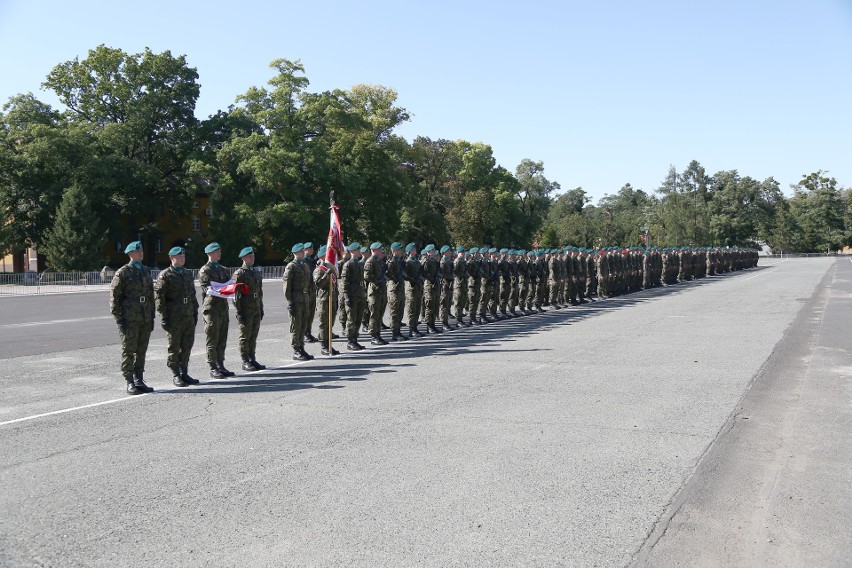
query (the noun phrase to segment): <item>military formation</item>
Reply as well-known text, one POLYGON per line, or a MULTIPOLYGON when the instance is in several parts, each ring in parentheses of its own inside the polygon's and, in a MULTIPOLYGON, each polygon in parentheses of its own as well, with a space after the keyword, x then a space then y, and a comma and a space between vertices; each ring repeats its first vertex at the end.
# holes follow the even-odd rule
MULTIPOLYGON (((359 340, 361 332, 369 333, 371 345, 381 345, 563 308, 659 286, 666 286, 757 266, 758 256, 754 249, 710 247, 588 249, 574 246, 530 250, 488 247, 443 246, 390 243, 388 252, 380 241, 367 246, 351 242, 337 264, 327 263, 325 245, 315 251, 312 243, 297 243, 290 249, 294 259, 284 268, 283 287, 290 323, 290 339, 294 360, 305 361, 315 358, 305 350, 305 344, 319 342, 322 356, 340 355, 332 346, 334 321, 338 319, 347 341, 347 351, 364 350, 359 340), (316 321, 319 339, 311 332, 316 321), (387 311, 390 325, 384 322, 387 311)), ((124 249, 130 261, 116 272, 111 284, 110 307, 119 329, 122 351, 121 369, 130 395, 153 392, 144 382, 145 356, 157 309, 169 343, 167 363, 177 388, 200 383, 187 373, 200 307, 204 323, 207 361, 212 379, 222 379, 235 375, 224 366, 230 313, 229 297, 234 304, 239 331, 239 346, 243 371, 256 372, 266 368, 256 360, 256 342, 264 314, 262 276, 256 269, 254 249, 246 246, 239 254, 243 264, 235 272, 218 264, 222 253, 217 242, 204 248, 209 260, 198 273, 202 301, 199 307, 192 275, 184 269, 185 249, 176 246, 169 251, 170 265, 153 280, 149 269, 142 264, 144 252, 138 240, 124 249)))

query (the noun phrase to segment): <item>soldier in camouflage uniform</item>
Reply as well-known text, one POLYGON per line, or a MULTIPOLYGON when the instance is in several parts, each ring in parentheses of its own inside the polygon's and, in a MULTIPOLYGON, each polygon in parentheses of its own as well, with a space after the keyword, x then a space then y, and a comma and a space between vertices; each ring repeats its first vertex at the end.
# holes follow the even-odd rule
POLYGON ((317 292, 317 305, 319 309, 319 339, 321 343, 321 354, 328 356, 340 355, 339 351, 330 346, 329 338, 332 334, 330 327, 333 323, 336 311, 338 307, 337 280, 335 273, 335 267, 325 261, 326 246, 324 244, 319 250, 317 256, 318 263, 313 272, 312 276, 317 292))
POLYGON ((454 294, 453 301, 454 315, 459 327, 463 326, 468 327, 473 325, 463 320, 464 309, 467 303, 468 279, 468 273, 467 262, 465 258, 465 247, 460 245, 456 247, 456 257, 453 263, 453 271, 455 279, 454 284, 454 294))
POLYGON ((236 291, 235 298, 236 317, 239 327, 239 345, 242 362, 242 369, 251 372, 263 370, 267 368, 256 360, 256 345, 261 321, 264 316, 264 309, 262 283, 263 279, 262 275, 255 267, 255 255, 253 247, 245 247, 240 251, 239 256, 243 262, 242 266, 236 270, 233 276, 234 281, 245 285, 249 291, 236 291))
POLYGON ((439 334, 443 332, 436 327, 436 321, 440 313, 440 299, 442 283, 442 278, 440 270, 440 262, 438 259, 434 244, 429 244, 423 249, 424 254, 421 260, 421 273, 423 277, 424 295, 424 317, 427 329, 427 333, 434 333, 439 334))
POLYGON ((452 252, 449 245, 443 245, 440 250, 441 256, 439 265, 439 269, 441 274, 441 283, 440 316, 442 321, 443 329, 452 331, 456 329, 449 322, 453 298, 454 280, 452 252))
POLYGON ((122 348, 122 358, 121 369, 127 384, 127 392, 132 395, 154 392, 154 389, 146 385, 143 378, 146 354, 150 336, 154 325, 154 296, 153 283, 149 269, 142 264, 144 254, 141 242, 135 240, 124 249, 131 261, 117 270, 111 282, 110 297, 111 312, 118 326, 122 348))
POLYGON ((218 379, 232 376, 235 374, 224 367, 224 360, 229 324, 229 311, 228 300, 210 295, 210 282, 225 283, 231 279, 230 271, 218 263, 221 257, 221 250, 218 243, 212 242, 205 247, 205 252, 208 257, 208 261, 199 271, 198 279, 202 292, 202 310, 205 328, 207 360, 211 370, 210 377, 218 379))
POLYGON ((363 266, 361 262, 361 246, 357 242, 349 245, 347 249, 351 254, 351 258, 343 265, 341 276, 341 290, 348 314, 347 336, 348 340, 347 350, 357 351, 365 349, 358 341, 362 315, 364 311, 363 307, 367 297, 363 274, 363 266))
POLYGON ((491 276, 492 266, 490 249, 486 247, 480 247, 479 252, 481 257, 480 264, 480 293, 478 317, 480 323, 488 323, 492 321, 489 316, 489 312, 491 304, 492 290, 491 283, 492 281, 491 276))
MULTIPOLYGON (((307 311, 306 331, 305 340, 308 343, 315 343, 319 340, 312 335, 312 328, 315 317, 317 298, 317 292, 312 276, 309 280, 309 305, 307 311)), ((311 276, 317 264, 317 259, 315 255, 315 250, 312 242, 304 242, 305 263, 311 276)))
POLYGON ((421 337, 425 335, 418 330, 418 323, 421 313, 423 294, 423 283, 422 268, 418 256, 418 251, 414 242, 407 244, 405 249, 408 256, 405 266, 406 282, 406 298, 409 332, 409 338, 416 337, 421 337))
POLYGON ((371 338, 371 345, 385 345, 389 343, 381 337, 382 321, 385 307, 387 303, 387 289, 386 266, 381 242, 375 242, 370 245, 371 254, 364 264, 364 279, 367 291, 367 300, 369 307, 370 318, 368 328, 371 338))
POLYGON ((403 252, 403 245, 398 242, 393 242, 390 247, 392 256, 388 259, 386 273, 387 280, 388 298, 391 322, 391 337, 390 341, 408 340, 401 332, 401 325, 405 304, 405 261, 402 256, 403 252))
MULTIPOLYGON (((342 297, 342 291, 338 285, 338 301, 339 317, 341 328, 345 333, 348 328, 348 309, 342 297)), ((351 252, 346 247, 338 265, 338 274, 342 275, 343 266, 352 258, 351 252)))
POLYGON ((479 247, 474 247, 470 249, 470 258, 467 262, 468 272, 468 307, 469 321, 473 324, 481 324, 484 322, 479 318, 481 297, 482 263, 479 247))
POLYGON ((306 361, 315 358, 306 352, 304 348, 307 313, 309 306, 309 296, 310 290, 309 283, 312 279, 312 275, 308 271, 308 267, 304 260, 304 243, 297 243, 291 249, 295 259, 286 266, 283 277, 283 286, 285 298, 288 303, 288 310, 290 321, 291 344, 293 349, 293 360, 306 361))
POLYGON ((195 330, 198 318, 198 303, 192 275, 184 269, 185 259, 185 249, 177 246, 169 250, 170 266, 161 271, 154 285, 157 308, 161 318, 161 325, 167 334, 168 348, 167 366, 173 372, 173 384, 178 387, 185 387, 192 384, 200 384, 197 380, 188 375, 188 365, 194 341, 195 330))

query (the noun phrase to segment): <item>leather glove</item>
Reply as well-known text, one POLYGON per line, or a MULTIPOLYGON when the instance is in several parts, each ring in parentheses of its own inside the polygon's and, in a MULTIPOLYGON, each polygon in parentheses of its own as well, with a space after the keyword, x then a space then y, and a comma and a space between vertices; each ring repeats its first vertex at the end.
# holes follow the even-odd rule
POLYGON ((296 312, 296 307, 294 303, 290 303, 289 305, 288 303, 288 312, 290 316, 294 316, 296 312))
POLYGON ((126 333, 126 322, 124 319, 121 319, 117 320, 117 323, 119 330, 122 334, 126 333))

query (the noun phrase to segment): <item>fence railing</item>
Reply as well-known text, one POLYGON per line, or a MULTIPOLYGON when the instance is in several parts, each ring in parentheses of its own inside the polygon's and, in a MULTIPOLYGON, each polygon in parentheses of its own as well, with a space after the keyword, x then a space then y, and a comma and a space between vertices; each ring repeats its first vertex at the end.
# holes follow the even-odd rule
MULTIPOLYGON (((0 296, 53 294, 62 293, 79 293, 109 290, 110 283, 115 272, 114 270, 103 270, 87 272, 50 272, 0 273, 0 296)), ((256 267, 263 275, 263 279, 282 279, 284 270, 284 266, 256 267)), ((197 281, 199 269, 190 269, 193 279, 197 281)), ((159 274, 160 269, 152 269, 151 274, 155 280, 159 274)), ((230 268, 231 275, 238 268, 230 268)))

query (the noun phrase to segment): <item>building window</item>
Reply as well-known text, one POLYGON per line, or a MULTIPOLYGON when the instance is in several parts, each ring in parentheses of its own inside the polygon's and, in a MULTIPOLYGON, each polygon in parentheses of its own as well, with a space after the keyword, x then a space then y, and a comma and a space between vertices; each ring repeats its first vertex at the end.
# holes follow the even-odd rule
POLYGON ((195 232, 200 232, 201 230, 201 225, 199 216, 193 214, 192 219, 192 230, 195 232))
POLYGON ((199 209, 200 207, 200 205, 198 201, 194 201, 192 205, 192 209, 199 209))
POLYGON ((207 217, 211 217, 212 215, 212 209, 213 208, 209 207, 205 209, 205 214, 207 217))

